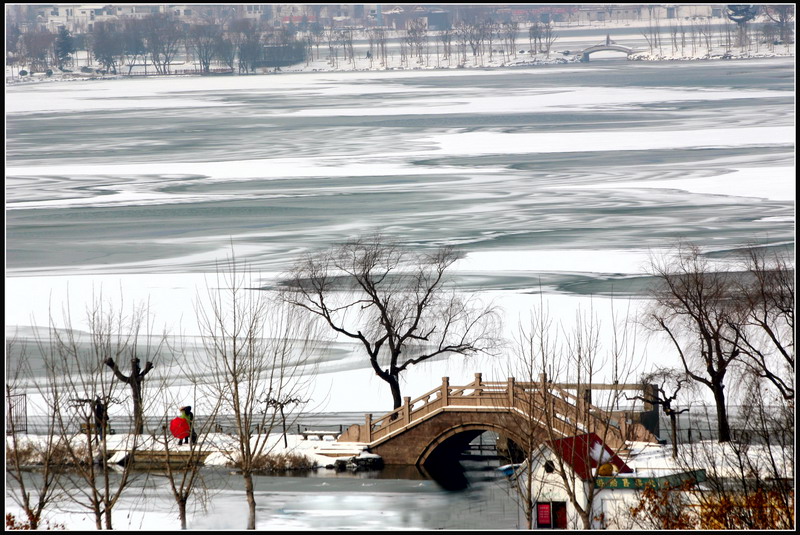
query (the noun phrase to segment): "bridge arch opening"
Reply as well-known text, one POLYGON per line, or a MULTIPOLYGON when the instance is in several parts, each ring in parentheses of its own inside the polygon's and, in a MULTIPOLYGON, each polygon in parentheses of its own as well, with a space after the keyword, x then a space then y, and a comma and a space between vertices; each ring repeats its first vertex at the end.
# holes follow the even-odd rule
MULTIPOLYGON (((490 433, 497 437, 496 443, 487 439, 486 445, 495 450, 494 455, 511 456, 502 460, 501 464, 508 462, 521 462, 526 456, 526 452, 520 444, 524 444, 522 437, 518 437, 513 431, 504 427, 482 423, 455 426, 444 431, 425 448, 420 455, 417 465, 421 472, 435 481, 448 490, 461 490, 469 486, 464 467, 460 462, 465 459, 463 454, 470 451, 471 447, 478 438, 486 433, 490 433), (496 449, 498 444, 502 445, 499 450, 496 449)), ((485 459, 497 458, 490 455, 485 459)))
POLYGON ((505 426, 480 422, 482 423, 463 424, 457 425, 444 430, 424 448, 420 454, 416 464, 420 467, 440 459, 444 456, 455 457, 468 448, 471 442, 485 432, 492 432, 513 444, 512 449, 517 452, 525 453, 522 445, 527 442, 514 430, 505 426))
POLYGON ((593 60, 597 60, 612 59, 616 60, 621 59, 627 59, 629 54, 625 51, 613 50, 600 50, 590 53, 584 54, 587 62, 589 57, 593 60))

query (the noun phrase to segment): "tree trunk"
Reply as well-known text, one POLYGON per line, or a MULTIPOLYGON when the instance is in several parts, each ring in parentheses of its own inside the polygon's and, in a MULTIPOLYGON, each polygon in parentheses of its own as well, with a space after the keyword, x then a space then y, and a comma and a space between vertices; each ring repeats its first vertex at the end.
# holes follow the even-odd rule
POLYGON ((678 455, 677 432, 677 415, 671 412, 669 416, 670 416, 671 431, 672 439, 672 455, 673 459, 677 459, 678 455))
POLYGON ((721 384, 721 381, 715 381, 713 390, 716 406, 717 415, 718 433, 719 437, 718 442, 722 443, 731 441, 731 434, 728 419, 727 410, 725 404, 724 385, 721 384))
POLYGON ((590 513, 588 509, 591 505, 591 503, 587 505, 587 511, 578 512, 580 518, 583 525, 583 529, 588 530, 592 530, 591 521, 591 517, 590 513))
POLYGON ((181 530, 187 530, 186 509, 186 498, 178 500, 179 517, 181 525, 181 530))
POLYGON ((245 490, 249 509, 247 527, 248 530, 255 530, 256 518, 256 504, 254 496, 254 488, 252 476, 248 471, 243 475, 245 486, 245 490))
POLYGON ((141 385, 137 380, 131 383, 133 407, 134 423, 134 434, 144 434, 144 425, 142 413, 141 392, 141 385))
POLYGON ((533 464, 533 459, 529 452, 526 459, 529 468, 526 471, 526 489, 523 497, 524 505, 524 510, 526 521, 526 528, 530 530, 534 529, 533 520, 536 507, 533 497, 533 472, 530 468, 533 464))
POLYGON ((390 375, 387 381, 389 384, 393 400, 393 409, 397 409, 401 407, 403 403, 399 382, 399 379, 397 375, 390 375))

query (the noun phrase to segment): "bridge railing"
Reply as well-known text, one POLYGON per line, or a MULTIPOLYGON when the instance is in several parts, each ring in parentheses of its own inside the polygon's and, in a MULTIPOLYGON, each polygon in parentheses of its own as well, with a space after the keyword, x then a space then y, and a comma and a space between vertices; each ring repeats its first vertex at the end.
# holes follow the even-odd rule
MULTIPOLYGON (((603 385, 564 385, 542 382, 516 382, 513 377, 504 382, 483 382, 480 373, 476 373, 474 381, 464 386, 450 386, 448 377, 444 377, 440 386, 414 399, 405 396, 403 405, 374 421, 369 413, 365 422, 358 430, 349 431, 340 440, 356 441, 372 443, 402 430, 430 414, 446 407, 486 407, 512 409, 530 418, 542 418, 542 425, 547 425, 563 436, 574 435, 576 431, 585 432, 595 432, 613 447, 621 446, 627 437, 646 441, 652 437, 642 428, 632 427, 623 419, 615 419, 611 413, 593 405, 585 399, 585 391, 594 388, 606 389, 603 385), (578 396, 567 390, 571 388, 578 390, 578 396)), ((639 385, 616 385, 612 388, 635 387, 639 385)))
MULTIPOLYGON (((539 407, 548 407, 551 412, 549 418, 552 422, 552 426, 568 434, 575 434, 576 429, 595 433, 612 447, 621 447, 627 440, 653 442, 657 439, 641 424, 627 421, 632 418, 632 411, 611 411, 598 407, 587 400, 592 390, 640 390, 644 386, 640 384, 563 384, 536 382, 534 383, 517 383, 528 393, 538 393, 539 407), (569 390, 575 390, 576 394, 569 390)), ((652 405, 646 403, 643 410, 653 410, 652 405)))

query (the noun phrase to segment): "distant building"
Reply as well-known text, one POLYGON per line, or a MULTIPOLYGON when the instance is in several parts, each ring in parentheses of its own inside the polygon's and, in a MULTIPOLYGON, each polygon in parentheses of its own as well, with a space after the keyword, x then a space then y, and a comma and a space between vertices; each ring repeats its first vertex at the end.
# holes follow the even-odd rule
POLYGON ((124 4, 24 4, 6 6, 6 16, 19 25, 22 32, 32 26, 43 26, 54 32, 63 25, 74 34, 90 32, 95 22, 116 20, 124 18, 140 18, 159 13, 170 14, 185 23, 207 22, 220 23, 229 20, 244 18, 279 26, 292 24, 317 23, 325 27, 367 28, 375 25, 397 30, 406 30, 411 20, 421 20, 429 30, 445 30, 463 21, 481 20, 488 16, 499 22, 518 22, 522 24, 541 22, 588 24, 600 22, 615 22, 657 20, 692 19, 722 16, 723 6, 716 4, 452 4, 238 4, 229 3, 209 4, 186 4, 128 3, 124 4))
POLYGON ((424 22, 425 27, 431 30, 443 30, 450 29, 452 25, 452 20, 450 11, 438 7, 423 5, 396 5, 392 7, 383 6, 382 13, 382 18, 385 26, 397 30, 403 30, 407 29, 411 21, 420 20, 424 22))

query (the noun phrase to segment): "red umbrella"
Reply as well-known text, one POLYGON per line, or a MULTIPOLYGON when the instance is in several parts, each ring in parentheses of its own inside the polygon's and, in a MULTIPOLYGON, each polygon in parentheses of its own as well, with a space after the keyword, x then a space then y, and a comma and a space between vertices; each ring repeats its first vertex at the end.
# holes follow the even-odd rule
POLYGON ((170 426, 170 430, 172 434, 175 438, 182 439, 188 437, 190 434, 190 426, 186 419, 180 417, 176 417, 171 421, 170 426))

